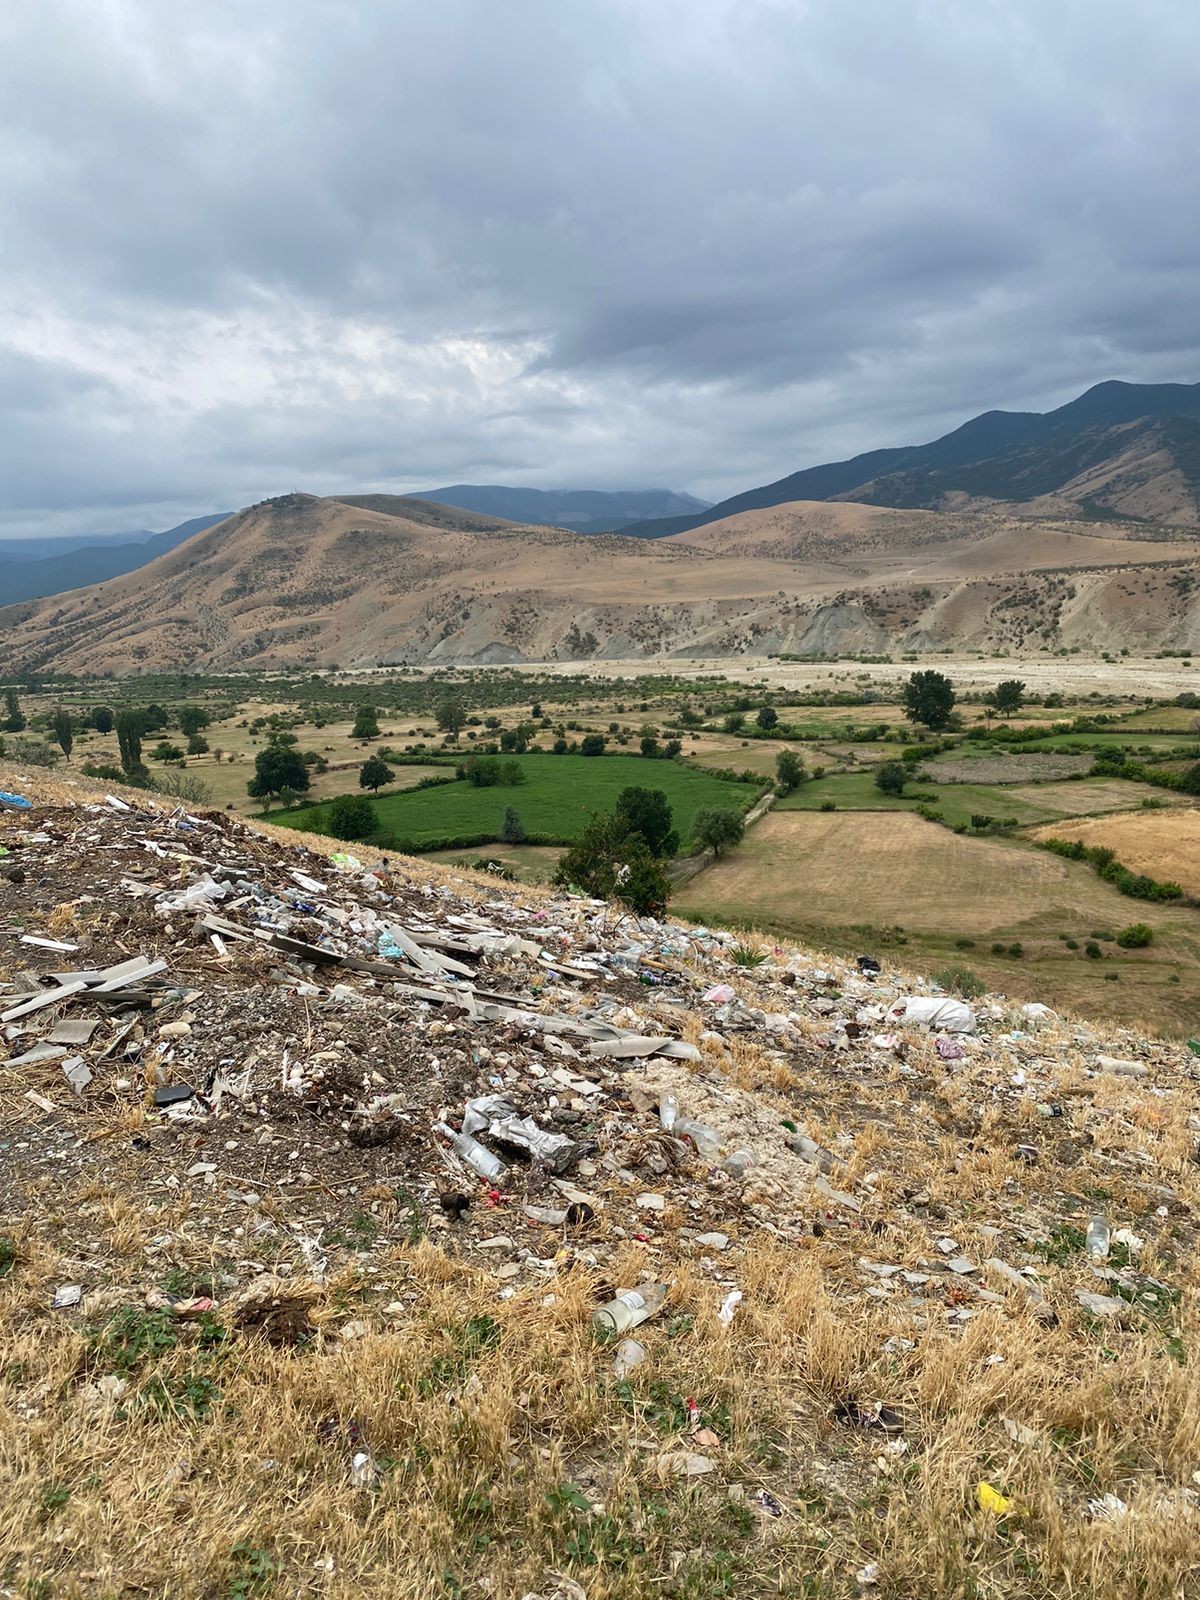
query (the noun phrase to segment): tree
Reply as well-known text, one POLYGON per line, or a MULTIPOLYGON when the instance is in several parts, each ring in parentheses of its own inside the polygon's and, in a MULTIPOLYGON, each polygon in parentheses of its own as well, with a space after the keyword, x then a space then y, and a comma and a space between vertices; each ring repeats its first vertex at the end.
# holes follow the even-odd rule
POLYGON ((702 725, 704 719, 702 715, 689 706, 685 706, 680 711, 678 720, 683 727, 694 728, 702 725))
POLYGON ((121 766, 127 776, 133 776, 145 771, 142 760, 142 739, 147 730, 144 712, 133 709, 124 709, 116 715, 115 722, 121 766))
POLYGON ((69 761, 73 745, 73 720, 67 710, 60 703, 54 711, 51 721, 51 730, 56 741, 69 761))
POLYGON ((359 786, 375 792, 392 781, 393 774, 388 764, 377 756, 372 756, 362 763, 359 773, 359 786))
POLYGON ((310 787, 309 773, 299 752, 294 749, 277 745, 269 745, 255 756, 255 776, 247 783, 247 793, 254 798, 279 797, 286 787, 298 794, 306 793, 310 787))
POLYGON ((603 735, 592 733, 585 736, 580 744, 580 754, 587 756, 598 756, 604 753, 606 746, 606 741, 603 735))
POLYGON ((566 754, 569 749, 569 744, 565 737, 560 736, 555 739, 551 747, 551 753, 557 755, 566 754))
POLYGON ((653 856, 660 859, 669 858, 677 852, 679 845, 678 833, 673 826, 673 815, 665 791, 631 786, 622 790, 616 801, 615 815, 626 822, 630 829, 640 835, 653 856))
POLYGON ((184 757, 184 749, 163 739, 151 753, 153 759, 163 762, 183 761, 184 757))
POLYGON ((660 749, 657 738, 652 735, 643 735, 640 740, 640 751, 642 756, 648 759, 653 759, 659 757, 660 749))
POLYGON ((777 787, 780 793, 785 795, 794 791, 804 780, 806 775, 804 766, 801 760, 793 751, 785 750, 780 752, 776 760, 777 787))
POLYGON ((652 855, 640 833, 631 829, 625 819, 615 813, 601 813, 594 815, 578 841, 561 857, 554 881, 560 885, 578 888, 598 898, 620 900, 639 914, 652 914, 664 909, 670 892, 670 883, 663 864, 652 855))
POLYGON ((1020 680, 1012 679, 999 682, 992 694, 986 698, 1000 716, 1007 716, 1014 714, 1020 710, 1023 703, 1026 685, 1020 680))
POLYGON ((456 744, 466 720, 466 706, 460 696, 449 696, 438 704, 435 711, 436 723, 439 730, 450 733, 456 744))
POLYGON ((359 705, 356 710, 356 717, 350 735, 351 739, 368 740, 379 737, 380 733, 376 711, 373 705, 364 703, 359 705))
POLYGON ((209 752, 209 743, 202 733, 197 732, 188 736, 187 751, 188 755, 197 755, 209 752))
POLYGON ((745 828, 744 818, 740 812, 730 809, 705 809, 697 813, 693 826, 693 840, 698 846, 711 848, 716 856, 720 856, 724 850, 740 842, 744 836, 745 828))
POLYGON ((875 769, 874 780, 875 786, 884 794, 891 796, 902 796, 908 777, 907 768, 900 762, 884 762, 875 769))
POLYGON ((376 832, 378 828, 378 819, 371 801, 362 795, 341 795, 332 801, 327 814, 327 820, 330 833, 334 836, 346 840, 361 840, 376 832))
POLYGON ((142 713, 146 732, 158 731, 168 726, 170 720, 167 712, 164 707, 155 702, 151 702, 144 709, 142 713))
POLYGON ((504 815, 500 831, 500 840, 505 843, 512 844, 520 844, 526 841, 526 831, 516 810, 513 806, 507 806, 504 815))
POLYGON ((88 719, 92 728, 103 735, 111 732, 114 726, 114 713, 108 705, 99 705, 92 708, 88 719))
POLYGON ((1187 794, 1200 794, 1200 763, 1195 763, 1186 769, 1178 781, 1178 788, 1187 794))
POLYGON ((682 752, 682 742, 678 739, 671 739, 663 746, 662 754, 665 759, 673 760, 679 757, 682 752))
POLYGON ((728 733, 736 733, 741 731, 745 723, 744 713, 739 712, 733 712, 723 718, 723 730, 728 733))
POLYGON ((779 719, 776 710, 768 705, 761 708, 758 712, 756 718, 757 725, 760 729, 768 730, 777 726, 779 719))
POLYGON ((543 711, 540 702, 536 702, 532 705, 530 715, 536 721, 541 720, 543 716, 543 711))
POLYGON ((480 788, 497 786, 501 781, 501 764, 495 756, 473 756, 467 762, 464 768, 460 769, 472 785, 480 788))
POLYGON ((3 723, 3 731, 13 733, 20 733, 26 728, 26 718, 21 710, 16 690, 11 688, 5 691, 5 719, 3 723))
POLYGON ((189 739, 198 734, 211 723, 211 715, 205 708, 195 705, 187 705, 180 707, 177 716, 178 723, 182 733, 189 739))
POLYGON ((951 680, 933 669, 913 673, 905 686, 903 700, 905 717, 915 723, 921 723, 935 731, 946 727, 957 699, 951 680))

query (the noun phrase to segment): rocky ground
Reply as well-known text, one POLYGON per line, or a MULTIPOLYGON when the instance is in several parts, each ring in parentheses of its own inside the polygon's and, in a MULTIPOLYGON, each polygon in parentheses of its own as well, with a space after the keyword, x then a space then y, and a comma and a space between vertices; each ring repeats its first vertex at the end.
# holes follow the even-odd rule
POLYGON ((0 1446, 9 1515, 0 1534, 0 1577, 13 1595, 643 1595, 1184 1595, 1200 1581, 1200 1398, 1194 1361, 1200 1061, 1192 1051, 990 997, 969 1007, 898 970, 625 915, 617 908, 288 839, 269 830, 3 768, 0 785, 31 804, 0 812, 0 1446), (652 1316, 613 1333, 595 1312, 640 1285, 652 1316))

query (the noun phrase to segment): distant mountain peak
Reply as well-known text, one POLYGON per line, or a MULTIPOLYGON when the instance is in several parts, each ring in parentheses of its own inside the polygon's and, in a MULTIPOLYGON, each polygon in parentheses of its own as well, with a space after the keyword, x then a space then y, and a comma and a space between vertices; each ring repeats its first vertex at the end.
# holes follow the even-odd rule
POLYGON ((1018 505, 1053 499, 1055 515, 1123 517, 1189 528, 1200 527, 1200 384, 1138 384, 1111 378, 1095 385, 1062 406, 1045 413, 987 410, 929 444, 872 451, 845 461, 808 468, 729 498, 699 513, 647 521, 622 530, 634 536, 659 537, 690 530, 750 510, 796 501, 844 500, 907 509, 939 509, 949 502, 999 502, 1018 505))

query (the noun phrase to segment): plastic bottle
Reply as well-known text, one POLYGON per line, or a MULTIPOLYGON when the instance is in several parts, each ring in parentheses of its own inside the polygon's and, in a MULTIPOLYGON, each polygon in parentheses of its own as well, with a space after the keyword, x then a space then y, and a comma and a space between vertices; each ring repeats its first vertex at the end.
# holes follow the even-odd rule
POLYGON ((437 1124, 439 1131, 449 1140, 454 1151, 474 1170, 481 1176, 494 1181, 503 1176, 507 1169, 504 1163, 493 1153, 467 1133, 456 1133, 447 1124, 437 1124))
POLYGON ((599 1331, 610 1334, 622 1334, 638 1326, 659 1311, 665 1302, 669 1287, 666 1283, 647 1283, 619 1293, 609 1302, 593 1314, 593 1324, 599 1331))
POLYGON ((753 1151, 743 1147, 732 1152, 722 1163, 723 1170, 731 1176, 739 1179, 744 1177, 749 1169, 755 1164, 755 1157, 753 1151))
POLYGON ((669 1133, 674 1130, 678 1116, 679 1105, 677 1096, 672 1093, 667 1093, 661 1097, 659 1107, 660 1122, 663 1129, 669 1133))
POLYGON ((702 1158, 710 1161, 715 1160, 719 1152, 719 1139, 715 1129, 688 1118, 677 1118, 672 1131, 678 1137, 686 1137, 692 1140, 702 1158))
POLYGON ((1098 1259, 1108 1258, 1110 1246, 1110 1230, 1106 1218, 1098 1213, 1090 1218, 1086 1234, 1086 1251, 1089 1256, 1098 1259))

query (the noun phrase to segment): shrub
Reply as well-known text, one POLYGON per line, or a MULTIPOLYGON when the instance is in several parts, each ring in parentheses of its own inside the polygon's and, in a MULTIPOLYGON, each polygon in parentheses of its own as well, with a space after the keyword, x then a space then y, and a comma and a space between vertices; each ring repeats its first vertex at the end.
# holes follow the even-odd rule
POLYGON ((885 762, 876 768, 874 775, 874 783, 881 793, 891 796, 902 796, 909 774, 901 762, 885 762))
POLYGON ((1013 942, 1008 947, 1008 955, 1013 958, 1021 958, 1024 954, 1023 946, 1018 942, 1013 942))
POLYGON ((994 955, 1002 955, 1005 951, 1005 947, 1003 943, 999 942, 993 942, 991 946, 991 953, 994 955))
POLYGON ((1094 940, 1088 940, 1084 946, 1085 955, 1090 959, 1101 959, 1104 954, 1099 944, 1094 940))
POLYGON ((335 837, 346 840, 357 840, 365 838, 378 830, 378 819, 371 801, 362 795, 341 795, 332 801, 326 815, 329 832, 335 837))
POLYGON ((1116 934, 1116 942, 1120 947, 1128 949, 1145 948, 1152 943, 1154 936, 1153 930, 1147 925, 1142 923, 1137 923, 1126 927, 1116 934))
POLYGON ((824 800, 821 804, 819 809, 823 812, 834 812, 836 809, 836 803, 831 800, 824 800))
POLYGON ((520 844, 526 841, 526 832, 523 824, 515 808, 509 805, 505 810, 500 832, 500 838, 501 842, 512 844, 520 844))
POLYGON ((978 998, 986 992, 986 986, 978 976, 968 968, 961 965, 952 965, 935 974, 934 979, 943 989, 954 992, 966 999, 978 998))
POLYGON ((606 747, 606 741, 603 735, 595 733, 585 735, 580 743, 579 753, 587 757, 603 755, 606 747))

